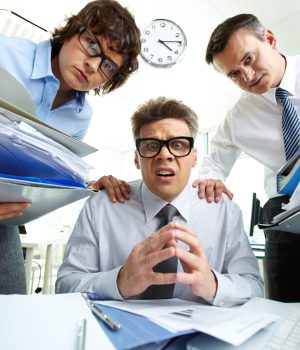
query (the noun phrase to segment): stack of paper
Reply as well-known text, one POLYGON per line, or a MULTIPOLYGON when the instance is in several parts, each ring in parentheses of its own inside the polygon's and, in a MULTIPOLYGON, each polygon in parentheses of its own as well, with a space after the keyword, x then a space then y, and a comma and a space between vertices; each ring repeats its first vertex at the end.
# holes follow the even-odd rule
POLYGON ((2 114, 5 114, 9 117, 10 112, 0 114, 0 153, 2 161, 0 165, 0 173, 4 174, 24 177, 29 176, 41 177, 41 180, 51 178, 52 168, 49 172, 48 166, 52 167, 57 174, 54 178, 72 179, 80 183, 84 183, 89 181, 89 172, 92 167, 85 162, 79 157, 65 147, 42 134, 31 126, 24 122, 12 122, 2 114), (48 168, 44 170, 44 176, 38 176, 44 166, 48 168), (16 165, 12 167, 14 161, 16 165), (31 166, 27 166, 27 161, 31 166), (36 168, 31 167, 36 164, 36 168))
MULTIPOLYGON (((265 327, 272 322, 278 319, 278 316, 254 312, 247 310, 228 308, 221 308, 197 303, 173 298, 175 299, 154 300, 103 301, 97 302, 102 305, 110 306, 112 309, 106 309, 107 313, 112 314, 116 320, 131 330, 131 339, 136 338, 146 337, 140 328, 144 328, 142 323, 150 320, 165 328, 169 333, 169 338, 177 336, 178 334, 185 334, 199 331, 217 338, 236 346, 240 345, 261 329, 265 327), (133 314, 144 316, 144 319, 140 319, 140 327, 133 326, 131 329, 131 319, 133 314), (126 317, 124 321, 121 319, 126 311, 126 317), (117 308, 113 314, 112 308, 117 308), (134 329, 138 330, 135 333, 134 329)), ((111 338, 112 342, 116 347, 115 338, 111 338)), ((167 339, 162 336, 160 340, 167 339)), ((128 349, 125 347, 120 347, 120 349, 128 349)), ((153 334, 153 339, 158 340, 153 334)), ((152 333, 151 327, 149 330, 152 333)))
POLYGON ((80 158, 97 150, 57 130, 34 117, 34 108, 32 100, 23 87, 14 77, 4 70, 0 69, 0 119, 0 203, 13 202, 32 202, 32 206, 24 210, 24 215, 1 221, 1 224, 18 225, 24 224, 69 203, 91 195, 93 192, 86 188, 86 183, 89 179, 90 166, 80 158))

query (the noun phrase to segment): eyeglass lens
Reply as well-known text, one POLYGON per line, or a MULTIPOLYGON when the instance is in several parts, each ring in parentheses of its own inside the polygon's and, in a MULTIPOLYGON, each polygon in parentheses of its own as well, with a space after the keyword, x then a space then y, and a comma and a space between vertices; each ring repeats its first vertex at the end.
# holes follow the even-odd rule
POLYGON ((142 157, 148 157, 150 158, 155 156, 160 153, 162 147, 165 143, 171 154, 177 157, 181 157, 186 156, 190 153, 192 147, 191 138, 173 138, 165 141, 163 140, 152 139, 140 140, 138 148, 139 152, 142 157))
POLYGON ((87 29, 80 33, 80 34, 78 38, 80 43, 82 47, 85 51, 90 57, 100 57, 101 61, 99 66, 99 70, 109 79, 110 79, 116 74, 118 70, 118 66, 111 60, 105 56, 99 44, 93 35, 92 35, 87 29))

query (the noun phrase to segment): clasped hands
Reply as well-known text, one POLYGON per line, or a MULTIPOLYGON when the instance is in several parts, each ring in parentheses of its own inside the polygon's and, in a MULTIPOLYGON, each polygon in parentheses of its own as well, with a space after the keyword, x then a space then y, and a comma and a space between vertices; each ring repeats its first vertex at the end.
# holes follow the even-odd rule
POLYGON ((127 298, 138 295, 145 291, 151 285, 161 285, 175 283, 181 283, 189 285, 194 295, 206 298, 211 298, 215 297, 217 289, 217 281, 215 276, 208 263, 206 255, 195 233, 186 225, 176 222, 171 222, 134 246, 127 260, 119 272, 117 279, 117 284, 119 291, 123 298, 127 298), (153 267, 159 263, 172 257, 177 256, 182 265, 184 272, 168 273, 159 273, 153 271, 153 267), (190 247, 188 251, 181 247, 176 241, 181 241, 190 247))

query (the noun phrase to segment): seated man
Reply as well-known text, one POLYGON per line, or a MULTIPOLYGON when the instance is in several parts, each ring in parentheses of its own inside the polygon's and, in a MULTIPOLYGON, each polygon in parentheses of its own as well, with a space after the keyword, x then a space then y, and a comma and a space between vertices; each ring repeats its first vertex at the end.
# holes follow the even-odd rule
POLYGON ((243 227, 242 215, 237 205, 224 195, 220 203, 209 203, 205 200, 199 200, 197 190, 188 182, 192 167, 196 166, 197 152, 194 146, 194 139, 197 135, 198 123, 196 114, 181 102, 162 97, 150 101, 139 107, 132 117, 132 127, 137 149, 135 153, 135 166, 141 170, 142 179, 131 182, 131 198, 124 204, 113 204, 105 192, 98 193, 86 202, 67 245, 63 263, 59 270, 55 290, 60 293, 71 292, 93 292, 99 299, 152 298, 151 288, 159 288, 154 297, 175 297, 195 301, 205 301, 211 304, 221 306, 229 306, 246 302, 250 298, 263 295, 263 284, 256 259, 253 254, 243 227), (169 203, 175 208, 174 220, 158 230, 161 218, 156 215, 169 203), (175 269, 164 272, 157 267, 176 260, 175 269), (164 293, 171 286, 171 292, 164 293))

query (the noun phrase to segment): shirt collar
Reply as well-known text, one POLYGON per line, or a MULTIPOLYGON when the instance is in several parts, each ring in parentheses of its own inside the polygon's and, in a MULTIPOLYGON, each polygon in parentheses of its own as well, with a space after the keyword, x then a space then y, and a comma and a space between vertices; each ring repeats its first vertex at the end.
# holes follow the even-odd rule
POLYGON ((31 78, 34 79, 39 79, 45 77, 50 76, 56 79, 53 74, 51 66, 51 53, 52 49, 50 40, 46 40, 37 44, 35 56, 33 65, 33 69, 31 78))
MULTIPOLYGON (((291 95, 295 95, 296 85, 296 62, 294 58, 293 57, 285 56, 286 62, 286 68, 283 77, 279 86, 289 92, 291 95)), ((266 99, 270 101, 274 104, 277 104, 276 95, 275 97, 276 92, 276 88, 272 88, 262 95, 266 98, 266 99)))
MULTIPOLYGON (((167 204, 169 203, 152 193, 143 181, 141 190, 142 200, 144 207, 147 222, 157 215, 160 210, 167 204)), ((183 218, 188 221, 189 217, 189 213, 190 203, 192 196, 191 194, 192 188, 190 184, 187 184, 183 191, 170 203, 175 207, 183 218)))
MULTIPOLYGON (((52 48, 50 40, 46 40, 41 42, 37 45, 35 56, 31 78, 34 79, 40 79, 46 77, 52 77, 59 85, 59 80, 55 77, 52 71, 51 62, 51 56, 52 48)), ((81 112, 85 104, 85 92, 81 91, 75 91, 75 98, 76 102, 77 112, 81 112)), ((73 103, 71 100, 70 103, 71 107, 73 107, 73 103)))

